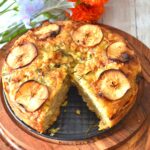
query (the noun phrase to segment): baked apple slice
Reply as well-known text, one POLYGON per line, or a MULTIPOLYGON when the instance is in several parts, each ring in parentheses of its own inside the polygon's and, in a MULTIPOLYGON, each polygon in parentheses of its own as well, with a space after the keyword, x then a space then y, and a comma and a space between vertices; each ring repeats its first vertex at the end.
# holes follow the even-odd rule
POLYGON ((29 81, 25 83, 21 85, 21 86, 17 92, 16 95, 15 99, 17 103, 23 106, 27 111, 32 112, 36 111, 38 108, 42 106, 42 105, 48 98, 49 93, 47 88, 46 86, 39 83, 35 81, 29 81))
POLYGON ((60 30, 60 26, 56 24, 50 24, 47 26, 45 26, 41 28, 34 33, 37 37, 38 36, 39 39, 44 39, 48 37, 55 37, 59 34, 60 30))
POLYGON ((123 97, 126 93, 131 87, 129 80, 127 78, 124 73, 119 70, 111 69, 109 70, 107 70, 102 73, 99 79, 100 87, 100 92, 102 95, 103 96, 110 100, 117 100, 123 97))
POLYGON ((87 24, 85 25, 83 25, 78 28, 78 29, 73 32, 72 37, 74 42, 78 45, 80 45, 84 47, 90 47, 94 46, 98 44, 102 41, 103 35, 101 28, 97 25, 87 24))
POLYGON ((116 42, 112 44, 107 48, 107 55, 109 59, 113 60, 117 60, 121 62, 128 62, 129 61, 131 57, 125 43, 123 42, 116 42))
POLYGON ((13 49, 11 51, 8 55, 6 59, 6 61, 10 68, 11 67, 13 69, 17 69, 23 67, 27 65, 33 61, 37 55, 37 50, 34 44, 30 43, 26 43, 20 46, 16 47, 13 49))

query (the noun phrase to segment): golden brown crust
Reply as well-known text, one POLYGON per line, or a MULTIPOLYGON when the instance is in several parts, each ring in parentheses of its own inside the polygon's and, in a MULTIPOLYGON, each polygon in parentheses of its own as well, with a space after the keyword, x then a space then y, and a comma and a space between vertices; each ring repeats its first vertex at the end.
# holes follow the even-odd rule
MULTIPOLYGON (((139 62, 136 56, 126 40, 120 35, 109 30, 104 27, 99 26, 103 34, 103 39, 97 42, 91 47, 82 46, 82 44, 78 45, 78 43, 73 41, 73 34, 80 26, 87 24, 83 22, 61 21, 57 21, 55 27, 59 26, 59 32, 58 30, 54 37, 45 30, 46 36, 40 34, 41 39, 35 33, 44 27, 45 27, 51 24, 48 22, 44 22, 42 26, 31 30, 26 33, 22 36, 16 40, 14 42, 9 49, 11 51, 16 47, 20 45, 28 42, 33 43, 36 47, 38 54, 34 60, 29 64, 21 68, 15 69, 10 68, 7 63, 4 63, 2 72, 2 76, 3 86, 6 96, 11 107, 17 116, 27 124, 38 131, 43 132, 56 120, 59 113, 59 108, 61 104, 64 100, 69 87, 70 83, 68 75, 71 76, 71 80, 77 85, 82 96, 86 99, 85 97, 88 97, 86 101, 92 111, 96 112, 97 116, 101 118, 104 122, 100 123, 100 128, 112 127, 120 121, 130 109, 136 100, 136 96, 138 91, 138 86, 136 82, 136 78, 139 73, 141 69, 139 62), (31 80, 33 80, 43 85, 47 86, 50 93, 48 98, 39 109, 33 112, 28 112, 22 107, 17 103, 15 97, 18 90, 22 84, 31 80), (118 100, 113 101, 104 97, 100 93, 99 82, 100 76, 103 72, 110 69, 117 69, 123 72, 126 76, 130 83, 131 87, 125 95, 118 100), (107 49, 111 44, 117 42, 124 42, 126 46, 132 55, 131 59, 127 61, 122 62, 117 59, 113 60, 108 57, 107 53, 107 49), (57 96, 62 94, 62 99, 60 100, 57 96), (86 91, 90 91, 88 95, 86 95, 86 91), (96 105, 101 106, 98 109, 96 105), (56 107, 56 109, 54 112, 53 108, 56 107), (60 102, 57 104, 58 98, 60 102), (94 103, 94 98, 97 103, 94 103), (51 119, 47 120, 48 116, 51 119), (61 88, 65 86, 65 89, 61 88), (90 94, 95 95, 91 96, 90 94), (52 111, 52 114, 49 113, 52 111), (50 107, 53 105, 54 107, 50 107)), ((88 44, 91 46, 91 41, 93 37, 91 36, 88 44)), ((83 40, 86 34, 80 34, 83 40)), ((119 57, 120 53, 116 56, 119 57)), ((94 34, 94 38, 97 38, 94 34)), ((86 33, 88 29, 87 27, 86 33)), ((77 40, 77 33, 76 38, 77 40)))

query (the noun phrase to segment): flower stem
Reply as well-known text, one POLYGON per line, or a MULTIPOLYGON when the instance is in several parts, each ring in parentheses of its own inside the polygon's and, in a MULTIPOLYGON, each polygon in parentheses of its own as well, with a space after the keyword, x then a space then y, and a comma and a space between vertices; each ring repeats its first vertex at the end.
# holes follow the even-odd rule
POLYGON ((7 1, 5 0, 4 0, 0 3, 0 7, 7 1))
POLYGON ((6 12, 11 11, 8 9, 16 3, 14 2, 12 3, 8 6, 2 11, 1 10, 0 15, 4 14, 6 12))

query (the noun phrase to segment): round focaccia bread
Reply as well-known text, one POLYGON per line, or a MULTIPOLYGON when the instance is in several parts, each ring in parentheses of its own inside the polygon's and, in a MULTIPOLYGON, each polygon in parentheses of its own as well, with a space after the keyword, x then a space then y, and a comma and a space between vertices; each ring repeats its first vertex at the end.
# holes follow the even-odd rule
POLYGON ((125 39, 120 35, 100 25, 81 22, 63 21, 53 23, 45 22, 40 26, 29 31, 14 41, 13 44, 7 46, 9 51, 2 68, 2 79, 4 91, 8 101, 12 109, 18 118, 34 129, 42 133, 54 123, 59 115, 60 107, 67 95, 67 93, 71 84, 75 85, 78 89, 80 93, 90 110, 96 113, 97 117, 100 119, 99 128, 100 130, 110 128, 119 122, 128 112, 135 102, 138 91, 137 77, 141 71, 140 63, 133 49, 125 39))

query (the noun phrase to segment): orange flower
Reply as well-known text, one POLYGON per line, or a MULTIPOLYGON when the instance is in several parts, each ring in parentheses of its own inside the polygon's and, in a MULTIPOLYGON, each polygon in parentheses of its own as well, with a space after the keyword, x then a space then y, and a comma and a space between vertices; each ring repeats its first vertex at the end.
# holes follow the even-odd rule
POLYGON ((76 2, 75 8, 71 8, 72 14, 73 15, 69 16, 72 20, 79 21, 94 21, 98 20, 103 13, 104 11, 104 4, 109 0, 67 0, 71 2, 76 2))
POLYGON ((92 6, 101 5, 105 4, 108 0, 67 0, 71 2, 75 2, 79 4, 82 3, 84 3, 92 6))
POLYGON ((78 21, 94 21, 98 20, 100 16, 101 16, 104 11, 104 7, 102 6, 93 6, 87 5, 83 3, 80 4, 76 6, 77 7, 71 9, 72 11, 72 15, 69 17, 73 20, 78 21))
POLYGON ((103 5, 108 1, 106 0, 82 0, 80 1, 86 4, 88 4, 92 6, 97 6, 100 5, 98 6, 103 5))

